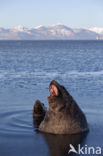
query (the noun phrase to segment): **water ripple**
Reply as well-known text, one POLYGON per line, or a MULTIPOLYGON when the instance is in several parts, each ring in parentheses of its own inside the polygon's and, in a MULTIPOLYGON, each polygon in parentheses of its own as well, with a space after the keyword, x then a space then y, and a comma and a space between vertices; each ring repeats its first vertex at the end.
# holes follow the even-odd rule
POLYGON ((0 132, 7 133, 31 133, 33 130, 33 125, 32 112, 29 110, 19 110, 17 111, 12 111, 0 113, 1 123, 2 126, 0 126, 0 132))

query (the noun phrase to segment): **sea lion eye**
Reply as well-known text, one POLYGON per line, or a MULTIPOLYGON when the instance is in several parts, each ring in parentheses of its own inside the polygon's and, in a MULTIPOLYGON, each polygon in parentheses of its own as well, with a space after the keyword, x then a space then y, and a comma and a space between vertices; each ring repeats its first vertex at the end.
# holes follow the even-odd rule
POLYGON ((53 96, 58 96, 58 90, 56 86, 55 85, 51 85, 49 91, 50 89, 50 95, 53 96))

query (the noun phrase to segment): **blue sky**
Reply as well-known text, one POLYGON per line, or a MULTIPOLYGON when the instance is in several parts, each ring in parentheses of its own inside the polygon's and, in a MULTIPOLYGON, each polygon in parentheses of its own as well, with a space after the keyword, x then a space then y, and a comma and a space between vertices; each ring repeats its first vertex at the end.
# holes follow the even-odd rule
POLYGON ((0 0, 0 27, 12 27, 16 26, 21 25, 28 27, 33 27, 41 25, 45 25, 62 24, 66 25, 70 27, 77 28, 84 27, 82 28, 91 27, 103 27, 103 0, 0 0))

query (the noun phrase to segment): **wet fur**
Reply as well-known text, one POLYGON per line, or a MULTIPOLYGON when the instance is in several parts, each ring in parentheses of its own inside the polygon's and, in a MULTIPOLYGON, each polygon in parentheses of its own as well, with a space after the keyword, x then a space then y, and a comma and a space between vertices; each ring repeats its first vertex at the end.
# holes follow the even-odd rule
POLYGON ((55 85, 57 87, 59 94, 58 96, 50 96, 48 97, 49 109, 46 114, 43 121, 41 123, 39 127, 39 131, 46 132, 46 133, 61 134, 71 134, 80 133, 86 131, 88 131, 88 126, 86 118, 84 114, 77 104, 75 100, 73 98, 67 91, 64 87, 60 85, 55 81, 54 80, 50 83, 50 87, 52 84, 55 85))

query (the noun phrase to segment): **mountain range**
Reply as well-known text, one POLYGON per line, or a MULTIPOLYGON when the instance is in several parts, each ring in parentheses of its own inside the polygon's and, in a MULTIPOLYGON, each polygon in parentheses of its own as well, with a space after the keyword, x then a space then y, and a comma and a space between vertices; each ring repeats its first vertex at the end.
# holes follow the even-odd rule
POLYGON ((19 26, 11 28, 4 28, 0 27, 0 40, 92 40, 103 39, 103 28, 101 28, 95 27, 86 29, 82 28, 71 28, 67 26, 59 24, 58 25, 46 26, 40 26, 32 28, 28 28, 21 26, 19 26))

